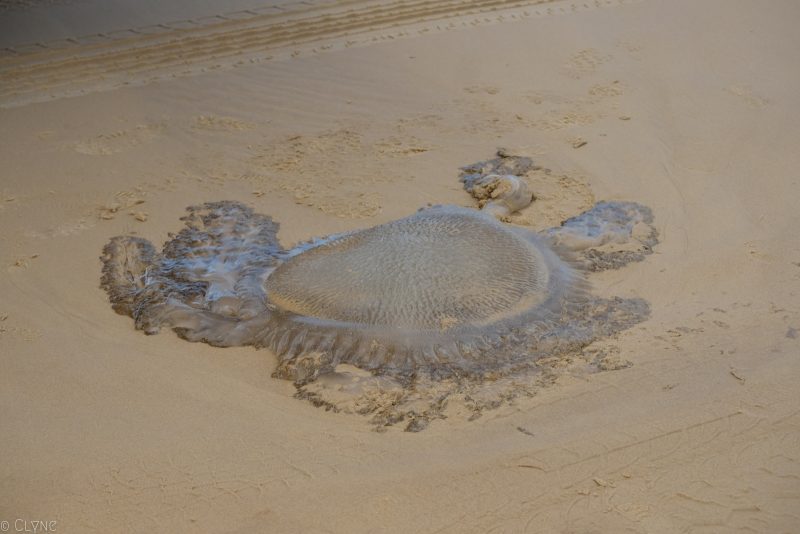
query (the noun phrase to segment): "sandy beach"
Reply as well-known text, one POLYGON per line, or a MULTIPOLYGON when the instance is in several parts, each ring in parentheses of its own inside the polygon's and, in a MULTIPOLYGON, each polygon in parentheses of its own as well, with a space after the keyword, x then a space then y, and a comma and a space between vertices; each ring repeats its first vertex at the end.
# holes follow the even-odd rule
POLYGON ((0 518, 13 530, 34 521, 52 521, 58 532, 271 532, 792 533, 800 526, 800 154, 799 4, 791 1, 715 0, 501 1, 353 0, 261 3, 236 0, 223 9, 211 1, 170 8, 100 10, 98 2, 10 2, 0 14, 0 34, 0 319, 0 518), (536 200, 506 223, 540 231, 605 200, 635 201, 651 208, 660 242, 644 261, 590 275, 593 294, 647 300, 650 317, 628 330, 588 345, 578 357, 548 362, 554 381, 475 416, 456 398, 420 433, 393 426, 377 431, 364 415, 325 410, 299 398, 292 382, 272 377, 278 359, 270 350, 189 343, 167 330, 149 337, 112 309, 100 283, 100 252, 112 236, 132 234, 162 245, 179 227, 187 205, 234 199, 280 221, 279 240, 285 245, 400 219, 432 204, 477 205, 458 180, 460 167, 493 157, 499 148, 532 158, 540 170, 525 177, 536 200), (598 373, 588 369, 600 354, 611 363, 598 373))

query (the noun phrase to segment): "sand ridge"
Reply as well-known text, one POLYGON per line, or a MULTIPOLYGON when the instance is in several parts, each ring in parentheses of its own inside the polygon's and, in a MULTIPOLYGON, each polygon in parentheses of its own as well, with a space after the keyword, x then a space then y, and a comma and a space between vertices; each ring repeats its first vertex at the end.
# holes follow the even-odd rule
MULTIPOLYGON (((432 2, 425 0, 407 2, 349 0, 345 2, 301 2, 281 6, 281 10, 267 9, 265 14, 252 9, 211 18, 202 22, 190 19, 146 28, 133 28, 113 37, 102 33, 90 38, 76 39, 5 48, 5 57, 0 57, 0 72, 6 89, 0 94, 0 106, 11 106, 69 95, 75 95, 185 76, 223 68, 231 68, 283 57, 290 57, 436 31, 444 31, 491 23, 573 12, 593 8, 627 4, 635 0, 595 1, 591 3, 553 2, 553 7, 539 8, 553 0, 496 0, 432 2)), ((595 60, 589 56, 579 58, 574 67, 578 70, 590 68, 595 60)))

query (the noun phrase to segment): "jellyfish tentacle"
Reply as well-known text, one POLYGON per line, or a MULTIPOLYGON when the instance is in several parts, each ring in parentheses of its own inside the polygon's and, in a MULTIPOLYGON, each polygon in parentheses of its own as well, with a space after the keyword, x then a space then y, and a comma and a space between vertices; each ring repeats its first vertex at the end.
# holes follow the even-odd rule
POLYGON ((269 217, 254 213, 250 208, 238 202, 220 201, 187 208, 188 213, 183 219, 186 227, 165 244, 160 255, 148 241, 136 237, 124 236, 113 238, 104 250, 102 287, 107 291, 116 311, 134 317, 137 327, 152 335, 165 326, 173 327, 184 338, 193 341, 202 341, 219 346, 251 344, 267 320, 266 296, 263 289, 266 278, 279 262, 278 257, 281 251, 277 237, 278 224, 269 217))
POLYGON ((101 287, 107 291, 114 310, 121 314, 133 316, 135 312, 140 295, 150 282, 152 271, 156 267, 158 255, 153 245, 148 241, 142 238, 126 236, 119 236, 114 238, 104 247, 102 256, 103 266, 101 282, 101 287))
POLYGON ((653 248, 658 242, 658 232, 653 223, 653 215, 651 209, 634 202, 602 201, 596 204, 590 209, 577 216, 564 221, 561 226, 548 229, 543 233, 551 242, 554 248, 578 258, 586 270, 595 271, 618 269, 630 263, 640 261, 653 252, 653 248))
POLYGON ((269 217, 254 213, 250 208, 240 203, 231 201, 220 201, 189 207, 187 216, 183 218, 186 225, 163 249, 164 267, 172 279, 205 284, 205 294, 201 306, 223 315, 237 316, 243 309, 249 317, 256 315, 264 302, 263 281, 277 263, 277 257, 281 251, 277 238, 278 225, 269 217))

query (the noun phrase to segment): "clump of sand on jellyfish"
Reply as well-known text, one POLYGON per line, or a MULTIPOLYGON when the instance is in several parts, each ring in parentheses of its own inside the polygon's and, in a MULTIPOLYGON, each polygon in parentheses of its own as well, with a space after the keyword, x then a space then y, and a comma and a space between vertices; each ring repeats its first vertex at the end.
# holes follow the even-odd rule
POLYGON ((104 248, 102 282, 116 311, 133 317, 137 328, 151 334, 168 326, 185 339, 220 346, 250 345, 272 349, 280 358, 275 376, 296 381, 299 396, 331 409, 368 414, 379 428, 403 421, 408 431, 424 428, 431 419, 442 417, 449 397, 460 395, 477 413, 513 396, 522 378, 536 373, 538 359, 571 351, 636 324, 648 315, 648 305, 640 299, 602 299, 589 294, 583 273, 595 258, 605 259, 602 268, 618 267, 640 256, 589 252, 610 243, 623 244, 653 220, 648 209, 633 203, 607 203, 542 234, 504 224, 488 213, 454 206, 436 206, 372 228, 322 238, 284 250, 277 241, 277 223, 237 202, 216 202, 188 208, 184 228, 158 253, 150 243, 137 237, 116 237, 104 248), (481 400, 483 384, 505 382, 508 387, 481 400))
POLYGON ((464 184, 464 189, 478 201, 479 208, 503 221, 513 213, 526 208, 534 199, 534 195, 530 191, 528 185, 521 177, 529 171, 537 168, 529 157, 521 156, 515 156, 500 148, 496 158, 475 163, 462 168, 459 180, 464 184))

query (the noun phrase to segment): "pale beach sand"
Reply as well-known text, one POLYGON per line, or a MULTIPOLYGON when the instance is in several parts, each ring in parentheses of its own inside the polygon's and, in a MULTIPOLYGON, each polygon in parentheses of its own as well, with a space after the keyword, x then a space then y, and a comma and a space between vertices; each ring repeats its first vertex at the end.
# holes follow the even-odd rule
MULTIPOLYGON (((551 533, 796 532, 800 523, 800 134, 799 3, 790 1, 659 1, 557 2, 344 0, 285 4, 272 12, 266 4, 239 2, 222 12, 248 13, 183 25, 172 17, 162 29, 95 36, 122 27, 105 13, 74 43, 60 30, 8 37, 0 54, 0 457, 0 520, 57 520, 58 532, 521 532, 551 533), (391 221, 429 204, 475 205, 458 181, 458 167, 491 157, 499 146, 529 157, 551 172, 528 177, 537 201, 510 221, 540 230, 580 213, 598 200, 631 200, 652 207, 661 242, 645 261, 590 276, 596 295, 646 298, 652 308, 649 320, 586 349, 620 362, 619 369, 589 374, 585 360, 553 362, 556 383, 472 419, 457 401, 419 434, 392 427, 380 434, 360 415, 327 412, 295 397, 292 383, 270 377, 277 360, 269 351, 187 343, 169 331, 146 337, 128 318, 114 313, 99 285, 101 250, 112 236, 132 233, 163 244, 188 205, 222 199, 239 200, 279 221, 282 244, 391 221)), ((0 24, 14 24, 44 6, 0 11, 0 24)), ((210 17, 214 2, 185 7, 183 21, 210 17)), ((159 12, 134 19, 129 28, 156 24, 159 12)))

